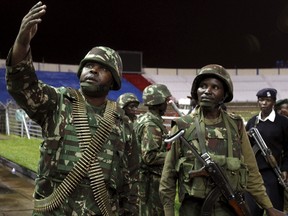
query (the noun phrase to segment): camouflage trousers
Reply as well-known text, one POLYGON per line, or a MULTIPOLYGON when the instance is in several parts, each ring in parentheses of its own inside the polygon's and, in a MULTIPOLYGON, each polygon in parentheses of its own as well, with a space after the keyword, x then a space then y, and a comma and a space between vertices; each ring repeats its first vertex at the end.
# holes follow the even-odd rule
POLYGON ((139 216, 164 216, 164 213, 163 206, 160 199, 159 194, 159 190, 160 176, 151 174, 148 174, 143 180, 143 176, 139 178, 142 180, 140 184, 140 195, 139 216))

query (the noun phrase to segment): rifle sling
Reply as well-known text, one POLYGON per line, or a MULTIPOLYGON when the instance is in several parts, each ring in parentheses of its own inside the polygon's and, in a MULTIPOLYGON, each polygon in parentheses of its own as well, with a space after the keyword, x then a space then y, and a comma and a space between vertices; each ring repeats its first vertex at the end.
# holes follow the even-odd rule
POLYGON ((113 215, 111 206, 109 202, 108 193, 104 180, 104 176, 97 157, 97 153, 101 150, 103 144, 111 132, 116 117, 115 112, 115 104, 108 101, 103 118, 100 119, 99 127, 91 139, 91 135, 86 112, 86 105, 82 95, 79 91, 72 89, 71 93, 75 96, 76 100, 73 101, 73 119, 79 141, 79 146, 83 151, 82 156, 75 165, 62 182, 51 195, 43 199, 34 199, 34 210, 40 212, 51 211, 60 206, 63 202, 73 191, 83 178, 88 171, 88 173, 94 197, 101 211, 102 215, 108 216, 113 215))
MULTIPOLYGON (((201 157, 206 153, 207 153, 206 148, 205 141, 206 143, 205 139, 204 134, 205 136, 205 126, 203 122, 202 123, 200 127, 199 119, 198 121, 199 116, 195 116, 194 124, 195 124, 197 136, 198 136, 200 150, 202 155, 201 157)), ((216 202, 218 197, 216 196, 217 190, 221 192, 217 184, 216 187, 212 189, 212 190, 204 202, 205 203, 209 204, 210 207, 214 206, 215 202, 216 202), (213 203, 208 203, 211 202, 213 203)), ((228 155, 229 157, 233 156, 232 145, 233 145, 232 140, 231 129, 229 129, 228 131, 227 129, 228 137, 228 155)), ((225 127, 228 128, 229 128, 228 121, 226 116, 223 116, 224 120, 225 127)), ((209 212, 209 208, 204 211, 209 212)), ((210 210, 210 214, 211 216, 211 212, 210 210)), ((235 127, 234 124, 233 127, 235 127)), ((204 158, 203 158, 204 160, 206 159, 204 158)), ((208 212, 207 215, 209 215, 208 212)))

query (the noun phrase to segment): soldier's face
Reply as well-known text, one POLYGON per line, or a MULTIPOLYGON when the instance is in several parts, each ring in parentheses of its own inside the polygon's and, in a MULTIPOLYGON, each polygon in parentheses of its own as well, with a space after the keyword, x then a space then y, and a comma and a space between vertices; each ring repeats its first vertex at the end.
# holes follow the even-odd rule
POLYGON ((215 78, 205 78, 200 82, 198 87, 197 90, 198 101, 200 105, 200 106, 213 107, 218 107, 220 103, 224 100, 225 93, 223 83, 219 80, 215 78))
POLYGON ((80 80, 81 88, 84 93, 85 94, 92 97, 95 97, 107 95, 113 84, 113 77, 111 72, 106 68, 100 64, 93 62, 90 62, 86 63, 82 70, 82 72, 80 76, 80 80))
POLYGON ((136 102, 131 102, 125 106, 124 109, 125 113, 128 117, 132 117, 136 116, 138 107, 139 104, 136 102))
POLYGON ((167 97, 164 103, 160 104, 159 107, 159 113, 162 117, 164 115, 167 109, 168 104, 170 99, 170 97, 167 97))
POLYGON ((288 104, 282 104, 280 108, 280 112, 279 113, 288 117, 288 104))

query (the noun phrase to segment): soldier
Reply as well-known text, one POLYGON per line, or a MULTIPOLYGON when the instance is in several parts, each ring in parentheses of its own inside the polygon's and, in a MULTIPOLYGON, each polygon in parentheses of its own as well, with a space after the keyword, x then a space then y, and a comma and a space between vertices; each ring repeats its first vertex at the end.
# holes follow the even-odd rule
POLYGON ((275 108, 274 106, 276 112, 278 112, 278 113, 288 117, 288 99, 280 99, 282 100, 277 100, 275 104, 275 108))
POLYGON ((140 102, 135 94, 131 93, 125 93, 121 95, 117 98, 117 103, 120 108, 124 110, 125 114, 129 119, 129 123, 130 129, 132 132, 132 136, 133 142, 130 143, 133 145, 126 145, 126 150, 128 158, 128 165, 130 173, 131 181, 129 186, 129 190, 131 194, 130 199, 134 199, 134 203, 137 203, 136 207, 139 212, 139 174, 140 164, 139 149, 135 138, 135 134, 133 130, 133 124, 137 117, 136 113, 140 102))
MULTIPOLYGON (((258 104, 260 111, 258 114, 249 119, 246 125, 246 130, 249 131, 252 127, 256 127, 263 139, 267 146, 272 152, 272 153, 275 158, 282 173, 281 173, 284 181, 287 181, 288 161, 288 120, 286 116, 281 115, 274 111, 274 107, 276 102, 277 94, 277 90, 273 88, 263 88, 257 92, 258 104)), ((261 174, 265 184, 267 193, 271 200, 275 208, 279 210, 283 210, 284 189, 278 182, 278 178, 273 169, 270 165, 266 160, 258 146, 252 136, 250 139, 255 155, 260 174, 261 174)), ((251 197, 248 193, 246 197, 251 210, 254 216, 263 215, 263 211, 251 197)))
POLYGON ((196 106, 197 105, 197 101, 193 98, 190 96, 188 96, 186 97, 190 99, 190 108, 187 114, 190 114, 196 106))
POLYGON ((162 116, 165 114, 171 93, 165 85, 161 84, 154 84, 146 87, 143 92, 143 104, 148 107, 148 111, 137 118, 137 119, 134 125, 135 132, 138 145, 141 150, 140 187, 140 216, 159 216, 164 215, 163 207, 160 200, 158 190, 159 192, 159 183, 166 153, 166 146, 164 142, 164 139, 168 132, 166 128, 163 124, 162 116))
POLYGON ((37 79, 32 60, 30 43, 37 31, 37 26, 41 21, 42 16, 46 13, 46 5, 38 1, 23 18, 19 32, 14 44, 7 57, 6 66, 7 89, 18 104, 25 110, 29 117, 41 126, 44 140, 40 147, 40 159, 34 197, 34 208, 33 215, 108 215, 139 215, 135 203, 130 202, 129 185, 129 173, 127 169, 127 155, 125 155, 125 145, 131 141, 131 131, 125 129, 125 124, 124 111, 116 107, 116 103, 106 99, 110 90, 120 90, 121 84, 122 62, 120 56, 111 48, 100 46, 92 48, 80 63, 77 75, 80 81, 81 89, 79 90, 64 87, 56 88, 45 84, 37 79))
MULTIPOLYGON (((198 149, 199 153, 204 156, 208 153, 215 162, 223 168, 224 175, 228 178, 229 185, 235 190, 242 192, 247 189, 254 197, 261 206, 266 209, 269 215, 283 215, 285 214, 274 209, 269 198, 266 193, 262 178, 258 171, 258 169, 248 137, 241 117, 223 111, 220 107, 223 103, 230 102, 233 97, 233 85, 230 77, 228 73, 222 66, 213 64, 202 68, 194 79, 191 90, 191 96, 197 100, 197 105, 191 114, 181 117, 175 121, 175 125, 172 129, 171 134, 175 133, 182 128, 185 132, 183 136, 198 149)), ((180 204, 179 216, 196 215, 203 215, 203 212, 209 212, 213 215, 220 216, 226 216, 236 215, 229 204, 220 191, 215 190, 215 185, 207 173, 198 170, 204 167, 200 161, 185 144, 178 139, 172 142, 171 148, 167 154, 161 178, 159 192, 164 208, 165 216, 170 216, 174 215, 174 207, 176 192, 176 187, 178 184, 178 193, 180 204), (217 193, 213 193, 214 196, 210 196, 212 191, 217 193)))
POLYGON ((130 122, 132 122, 132 123, 136 120, 137 116, 137 110, 140 103, 136 95, 132 93, 124 93, 118 97, 117 102, 120 108, 122 108, 125 112, 125 113, 129 118, 130 122))

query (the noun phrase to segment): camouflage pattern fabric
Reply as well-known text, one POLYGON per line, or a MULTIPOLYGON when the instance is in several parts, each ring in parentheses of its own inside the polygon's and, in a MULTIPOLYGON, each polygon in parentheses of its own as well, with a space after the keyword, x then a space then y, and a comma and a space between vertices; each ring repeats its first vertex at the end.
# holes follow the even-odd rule
MULTIPOLYGON (((200 152, 200 147, 198 141, 198 137, 194 121, 195 115, 200 116, 199 120, 201 131, 203 127, 204 122, 206 142, 206 150, 210 153, 213 160, 223 167, 224 171, 228 178, 232 188, 239 190, 246 190, 255 195, 255 199, 265 207, 272 206, 265 191, 265 188, 256 163, 241 117, 221 111, 220 117, 212 120, 204 119, 199 105, 191 114, 180 118, 170 132, 174 135, 180 128, 185 130, 184 136, 189 142, 193 143, 200 152), (229 156, 228 147, 228 139, 229 131, 230 130, 232 141, 232 155, 229 156), (249 179, 247 171, 249 169, 249 179)), ((178 187, 178 194, 181 205, 179 215, 187 216, 187 210, 196 215, 200 215, 201 207, 205 198, 213 186, 208 178, 204 176, 197 176, 190 180, 189 171, 194 170, 198 170, 203 167, 192 152, 183 144, 177 139, 171 144, 171 148, 167 154, 161 178, 159 193, 165 210, 165 214, 170 215, 174 215, 174 205, 176 193, 176 187, 178 187), (191 208, 193 202, 193 211, 191 208)), ((228 202, 223 198, 217 203, 213 215, 228 215, 232 212, 227 208, 228 202)))
POLYGON ((164 215, 163 207, 160 200, 159 195, 159 184, 164 162, 166 154, 166 145, 163 141, 167 135, 167 131, 163 124, 163 121, 160 115, 152 111, 148 111, 148 112, 142 115, 138 118, 134 124, 137 142, 141 153, 140 186, 140 215, 145 216, 164 215))
POLYGON ((121 87, 121 80, 123 67, 121 58, 119 54, 114 50, 108 47, 100 46, 99 47, 95 47, 91 49, 80 63, 77 74, 79 78, 84 66, 87 62, 96 62, 101 64, 106 67, 111 71, 114 81, 115 81, 112 88, 114 90, 119 90, 121 87))
MULTIPOLYGON (((134 193, 134 197, 130 198, 135 200, 133 202, 138 204, 134 207, 137 208, 137 213, 139 210, 139 196, 135 196, 139 194, 139 175, 140 163, 139 150, 133 128, 133 119, 128 116, 126 116, 128 122, 129 123, 125 125, 132 131, 132 139, 133 141, 127 144, 125 149, 126 149, 127 154, 128 158, 128 165, 130 173, 131 181, 130 185, 129 186, 129 190, 133 195, 134 193)), ((125 107, 130 103, 134 102, 138 104, 140 103, 136 95, 132 93, 124 93, 118 97, 117 102, 118 106, 125 111, 125 107)), ((136 114, 135 116, 135 120, 137 118, 136 114)))
POLYGON ((223 82, 226 93, 226 95, 223 102, 225 103, 230 102, 233 98, 233 83, 229 74, 225 68, 220 65, 214 64, 209 64, 211 65, 207 65, 202 68, 201 68, 199 72, 197 72, 197 75, 193 81, 191 89, 191 97, 195 99, 197 101, 198 96, 197 95, 197 87, 198 89, 200 83, 205 77, 209 76, 216 77, 222 81, 223 82))
POLYGON ((135 102, 139 104, 140 103, 136 95, 132 93, 125 93, 121 95, 120 95, 117 100, 117 102, 119 106, 119 107, 123 109, 127 104, 131 102, 135 102))
MULTIPOLYGON (((83 149, 78 146, 78 139, 73 122, 72 113, 72 105, 71 101, 74 99, 67 88, 55 88, 38 81, 34 69, 30 52, 26 59, 13 67, 9 66, 9 54, 7 60, 7 89, 21 108, 25 110, 29 117, 41 126, 44 140, 40 147, 40 152, 41 156, 38 169, 38 174, 36 179, 35 198, 40 199, 46 197, 52 193, 55 188, 59 185, 82 155, 83 149)), ((131 130, 122 123, 125 121, 123 109, 117 110, 118 117, 107 141, 103 144, 103 148, 97 156, 103 171, 106 187, 110 196, 110 203, 115 215, 138 215, 135 201, 129 197, 137 196, 129 192, 130 179, 125 148, 126 144, 132 142, 131 130)), ((64 201, 63 205, 51 212, 41 214, 34 212, 33 215, 101 215, 100 211, 94 199, 93 194, 89 185, 90 181, 87 175, 69 197, 64 201)), ((87 103, 86 106, 90 129, 92 135, 99 126, 99 118, 102 116, 106 106, 94 107, 87 103)))
POLYGON ((127 116, 123 117, 126 119, 125 124, 126 130, 122 130, 125 132, 126 131, 132 131, 129 135, 129 140, 133 140, 130 142, 127 141, 125 146, 125 150, 128 160, 127 158, 127 163, 129 172, 130 182, 129 186, 126 190, 130 191, 129 192, 129 203, 134 204, 129 207, 134 209, 133 210, 132 212, 137 212, 137 214, 132 214, 134 215, 138 215, 139 209, 139 176, 140 164, 139 149, 137 143, 135 134, 133 130, 133 124, 127 116))
POLYGON ((143 91, 143 97, 142 95, 144 105, 157 105, 165 102, 167 98, 171 96, 171 94, 166 85, 160 84, 154 84, 147 86, 143 91))

